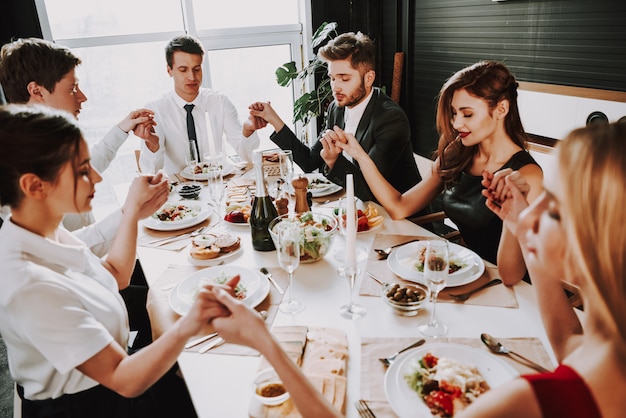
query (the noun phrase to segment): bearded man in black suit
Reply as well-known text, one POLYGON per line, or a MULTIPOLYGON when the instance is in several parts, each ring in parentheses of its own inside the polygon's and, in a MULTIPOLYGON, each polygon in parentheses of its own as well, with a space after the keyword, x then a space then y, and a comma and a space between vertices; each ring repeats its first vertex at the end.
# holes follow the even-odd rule
POLYGON ((369 37, 359 32, 339 35, 319 50, 318 56, 327 63, 334 100, 328 108, 325 129, 311 148, 301 142, 276 113, 269 102, 257 102, 250 105, 250 116, 244 124, 244 129, 257 130, 271 124, 275 131, 269 138, 283 150, 292 150, 294 160, 305 173, 318 169, 331 181, 344 187, 346 174, 353 173, 355 195, 365 201, 376 201, 358 165, 349 156, 343 155, 341 149, 334 144, 345 135, 354 135, 360 144, 373 160, 386 180, 402 193, 422 180, 413 157, 408 118, 401 107, 377 87, 373 87, 375 79, 375 47, 369 37))

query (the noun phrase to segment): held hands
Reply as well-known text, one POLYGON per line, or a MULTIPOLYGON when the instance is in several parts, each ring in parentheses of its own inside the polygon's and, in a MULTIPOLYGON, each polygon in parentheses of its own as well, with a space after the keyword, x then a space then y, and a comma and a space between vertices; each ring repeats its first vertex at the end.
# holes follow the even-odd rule
POLYGON ((524 177, 517 171, 509 169, 505 169, 493 174, 483 170, 483 179, 481 183, 487 189, 483 189, 482 194, 487 198, 486 203, 487 207, 503 220, 507 228, 511 231, 516 231, 519 216, 521 212, 529 206, 526 197, 530 188, 524 177))
POLYGON ((332 130, 326 130, 320 139, 323 148, 320 153, 321 156, 324 160, 327 166, 332 169, 335 163, 345 146, 349 142, 350 136, 355 141, 354 135, 347 133, 336 125, 332 130))
POLYGON ((127 133, 131 131, 136 129, 139 125, 143 125, 149 127, 156 125, 153 119, 154 117, 154 112, 149 109, 142 108, 130 112, 123 120, 118 123, 118 127, 127 133))
POLYGON ((215 287, 212 292, 215 298, 223 307, 229 311, 229 315, 217 317, 211 322, 215 329, 225 340, 231 343, 240 344, 255 348, 259 347, 271 337, 262 318, 257 312, 233 297, 223 289, 215 287))
POLYGON ((249 106, 250 113, 248 118, 244 123, 243 129, 245 135, 247 131, 253 132, 254 131, 266 127, 268 123, 272 125, 275 131, 279 132, 285 125, 283 121, 274 110, 269 101, 267 102, 255 102, 249 106))
POLYGON ((354 159, 360 161, 362 157, 367 156, 367 154, 353 134, 347 133, 340 128, 335 126, 332 131, 328 129, 325 133, 323 138, 328 138, 333 144, 342 151, 344 151, 354 159))
POLYGON ((167 200, 169 192, 168 178, 161 170, 155 175, 141 175, 136 177, 131 184, 127 197, 122 209, 125 216, 135 216, 138 221, 149 216, 159 209, 167 200))
MULTIPOLYGON (((231 314, 229 310, 216 296, 217 291, 222 292, 229 297, 234 298, 234 291, 241 278, 237 274, 223 285, 215 284, 207 284, 199 291, 189 313, 183 317, 181 324, 181 329, 185 336, 190 337, 199 333, 207 323, 211 323, 214 325, 218 318, 222 318, 227 317, 231 314)), ((214 328, 222 334, 221 330, 216 327, 214 328)))

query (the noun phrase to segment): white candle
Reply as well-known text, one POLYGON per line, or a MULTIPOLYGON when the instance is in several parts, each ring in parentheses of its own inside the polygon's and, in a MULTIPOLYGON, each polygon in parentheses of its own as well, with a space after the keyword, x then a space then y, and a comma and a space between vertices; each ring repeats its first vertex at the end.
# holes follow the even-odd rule
POLYGON ((355 206, 354 193, 353 174, 347 174, 346 177, 346 239, 346 266, 356 267, 356 219, 355 206))
POLYGON ((205 120, 205 124, 207 133, 208 147, 210 156, 212 157, 216 155, 216 145, 214 141, 211 122, 209 117, 208 112, 204 112, 205 120))

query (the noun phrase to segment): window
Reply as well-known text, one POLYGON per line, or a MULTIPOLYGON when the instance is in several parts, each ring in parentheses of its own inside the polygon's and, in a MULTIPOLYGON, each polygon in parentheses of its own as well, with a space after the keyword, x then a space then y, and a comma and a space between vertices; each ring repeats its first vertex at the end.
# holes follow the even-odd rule
MULTIPOLYGON (((310 16, 310 0, 241 0, 226 3, 216 0, 35 0, 44 38, 71 48, 82 60, 78 73, 81 88, 89 99, 83 106, 79 121, 89 143, 97 142, 114 125, 130 112, 172 88, 172 83, 166 71, 164 48, 171 37, 183 33, 189 33, 199 38, 206 48, 203 85, 227 93, 236 106, 241 120, 247 117, 247 107, 251 102, 270 100, 283 119, 297 131, 301 127, 293 127, 292 121, 294 94, 292 89, 281 87, 276 83, 274 72, 277 67, 288 61, 304 62, 302 39, 310 39, 310 22, 300 16, 310 16)), ((112 195, 111 185, 129 180, 136 171, 134 152, 140 145, 138 138, 129 138, 120 150, 117 157, 105 173, 98 195, 112 195)), ((269 138, 272 131, 270 126, 259 132, 262 148, 274 147, 269 138)))

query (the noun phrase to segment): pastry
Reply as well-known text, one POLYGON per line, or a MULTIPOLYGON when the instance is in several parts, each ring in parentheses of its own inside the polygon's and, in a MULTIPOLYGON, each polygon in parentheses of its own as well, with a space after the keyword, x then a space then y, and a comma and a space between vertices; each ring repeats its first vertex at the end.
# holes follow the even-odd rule
POLYGON ((221 253, 221 248, 216 244, 217 238, 213 235, 197 235, 192 241, 192 245, 190 251, 191 256, 196 259, 203 260, 211 259, 216 257, 221 253))
POLYGON ((237 236, 229 234, 221 234, 216 237, 215 243, 220 249, 222 253, 226 253, 231 252, 239 248, 240 244, 240 238, 237 236))

